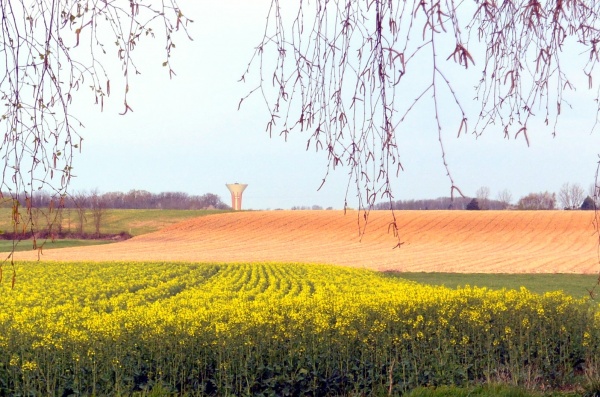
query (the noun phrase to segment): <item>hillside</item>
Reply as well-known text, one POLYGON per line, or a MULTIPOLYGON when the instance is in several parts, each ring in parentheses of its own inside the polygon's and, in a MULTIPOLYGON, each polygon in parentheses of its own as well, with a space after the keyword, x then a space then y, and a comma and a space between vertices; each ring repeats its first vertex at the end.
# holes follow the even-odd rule
MULTIPOLYGON (((598 271, 598 240, 593 227, 593 212, 579 211, 416 211, 396 212, 404 246, 393 250, 396 240, 387 230, 392 215, 384 210, 371 212, 366 234, 360 239, 358 228, 358 212, 345 214, 340 211, 267 211, 230 213, 200 217, 169 226, 159 231, 110 245, 49 250, 42 252, 41 260, 89 260, 96 261, 117 260, 161 260, 168 261, 233 262, 265 261, 326 263, 383 270, 442 272, 523 273, 594 273, 598 271)), ((37 252, 14 253, 16 259, 37 259, 37 252)))

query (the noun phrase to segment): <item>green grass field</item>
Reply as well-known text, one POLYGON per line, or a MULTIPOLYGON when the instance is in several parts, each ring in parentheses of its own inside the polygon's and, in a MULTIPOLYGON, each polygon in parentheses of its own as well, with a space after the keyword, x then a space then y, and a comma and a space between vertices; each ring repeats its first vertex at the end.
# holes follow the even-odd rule
MULTIPOLYGON (((49 240, 38 239, 37 244, 39 246, 43 244, 42 249, 50 249, 85 246, 107 244, 111 243, 111 240, 84 240, 64 239, 51 241, 49 240)), ((10 240, 0 240, 0 252, 10 252, 14 250, 15 252, 33 250, 32 241, 30 240, 24 240, 14 243, 10 240)))
MULTIPOLYGON (((146 210, 112 209, 107 211, 102 232, 107 233, 116 234, 122 232, 126 232, 133 236, 136 236, 156 231, 170 225, 186 220, 198 217, 212 215, 230 211, 210 210, 146 210)), ((85 230, 93 233, 93 226, 90 218, 85 230)), ((72 224, 75 219, 73 217, 72 224)), ((76 226, 75 222, 72 226, 76 226)))
MULTIPOLYGON (((519 289, 523 286, 533 292, 540 293, 561 290, 568 294, 578 298, 586 297, 590 296, 588 291, 594 288, 598 281, 598 275, 560 274, 479 274, 475 273, 471 274, 451 273, 411 273, 389 272, 385 273, 390 277, 397 277, 414 281, 425 284, 454 288, 469 285, 469 286, 486 287, 490 289, 519 289)), ((597 287, 595 292, 600 295, 600 287, 597 287)))
MULTIPOLYGON (((101 233, 110 234, 117 234, 125 231, 133 236, 149 233, 178 222, 197 217, 222 213, 228 211, 212 210, 157 210, 135 209, 107 209, 103 217, 101 229, 101 233)), ((62 225, 64 231, 70 231, 75 232, 78 228, 78 223, 76 211, 71 209, 64 209, 62 225)), ((0 231, 9 232, 13 231, 12 218, 12 212, 10 208, 0 208, 0 231)), ((95 232, 92 217, 90 210, 86 215, 87 220, 84 224, 84 232, 91 233, 95 232)), ((40 215, 40 224, 44 218, 40 215)))
MULTIPOLYGON (((160 210, 128 209, 108 209, 104 215, 100 230, 101 234, 118 234, 124 232, 136 236, 156 231, 173 224, 189 219, 227 212, 216 210, 160 210)), ((105 244, 112 242, 105 240, 65 240, 48 241, 44 249, 60 248, 87 245, 105 244)), ((75 210, 64 209, 62 227, 64 232, 77 232, 79 224, 75 210)), ((13 232, 11 208, 0 208, 0 232, 13 232)), ((91 213, 88 213, 83 229, 85 233, 91 234, 95 232, 91 213)), ((12 240, 0 240, 0 252, 10 252, 12 248, 12 240)), ((31 249, 31 242, 23 241, 17 246, 17 251, 31 249)))

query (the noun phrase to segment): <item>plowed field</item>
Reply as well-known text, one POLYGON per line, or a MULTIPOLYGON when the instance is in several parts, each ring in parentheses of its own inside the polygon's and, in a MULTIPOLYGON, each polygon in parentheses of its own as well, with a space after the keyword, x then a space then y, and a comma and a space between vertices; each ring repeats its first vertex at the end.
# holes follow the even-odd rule
MULTIPOLYGON (((593 224, 593 211, 404 211, 395 213, 401 233, 402 247, 393 249, 397 241, 387 228, 393 217, 386 211, 371 211, 365 235, 361 239, 358 227, 359 214, 355 212, 327 211, 258 211, 213 215, 182 222, 159 231, 122 242, 108 245, 42 251, 41 260, 74 261, 176 261, 231 262, 268 261, 326 263, 383 270, 443 272, 496 273, 595 273, 599 270, 598 259, 598 240, 593 224)), ((15 259, 38 259, 35 252, 15 252, 15 259)))

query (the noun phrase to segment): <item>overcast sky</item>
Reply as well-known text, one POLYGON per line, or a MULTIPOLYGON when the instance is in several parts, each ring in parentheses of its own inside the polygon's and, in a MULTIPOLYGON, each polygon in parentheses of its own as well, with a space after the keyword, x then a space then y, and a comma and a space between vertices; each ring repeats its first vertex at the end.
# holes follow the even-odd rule
MULTIPOLYGON (((247 102, 238 110, 238 102, 254 85, 237 82, 262 36, 269 0, 200 0, 190 1, 180 0, 185 12, 194 22, 189 28, 194 41, 177 38, 172 60, 177 76, 170 80, 156 51, 140 49, 138 63, 142 73, 130 81, 129 103, 134 112, 121 117, 122 99, 114 85, 111 99, 102 112, 93 105, 93 98, 82 95, 75 110, 83 123, 83 150, 75 159, 72 190, 127 191, 140 188, 152 192, 181 191, 193 194, 216 193, 228 204, 230 199, 225 183, 248 183, 243 205, 245 209, 271 209, 314 204, 342 209, 348 181, 346 169, 332 173, 322 191, 317 191, 325 172, 326 160, 325 153, 305 152, 306 138, 300 135, 291 136, 288 142, 277 136, 270 138, 265 128, 269 113, 258 96, 247 102)), ((590 134, 595 116, 593 98, 582 85, 578 90, 575 109, 564 112, 557 138, 552 138, 551 130, 542 126, 530 132, 530 147, 521 139, 505 140, 501 131, 488 130, 479 140, 467 134, 457 139, 455 126, 444 129, 446 155, 455 181, 465 194, 473 195, 480 186, 488 186, 494 198, 501 189, 511 190, 514 200, 530 192, 557 191, 564 182, 579 183, 587 190, 592 183, 600 149, 598 132, 590 134)), ((400 149, 405 170, 394 184, 396 199, 433 198, 450 195, 450 185, 441 160, 437 132, 426 123, 431 117, 424 114, 413 119, 414 133, 399 137, 400 149)), ((354 190, 349 191, 349 205, 356 205, 354 190)))

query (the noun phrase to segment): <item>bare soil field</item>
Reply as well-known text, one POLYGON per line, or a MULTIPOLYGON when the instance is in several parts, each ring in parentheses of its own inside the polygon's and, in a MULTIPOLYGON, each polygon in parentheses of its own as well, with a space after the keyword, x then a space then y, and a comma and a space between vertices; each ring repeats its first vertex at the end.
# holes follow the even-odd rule
MULTIPOLYGON (((407 211, 395 212, 403 244, 401 248, 393 249, 398 241, 388 229, 393 216, 387 211, 371 211, 364 236, 360 236, 358 223, 363 217, 357 212, 327 211, 255 211, 211 215, 182 222, 152 233, 108 245, 42 251, 41 260, 64 261, 183 261, 206 262, 242 262, 259 261, 324 263, 367 268, 383 271, 493 273, 597 273, 600 268, 598 261, 598 236, 595 232, 593 211, 407 211)), ((38 258, 37 252, 15 252, 16 260, 34 260, 38 258)))

